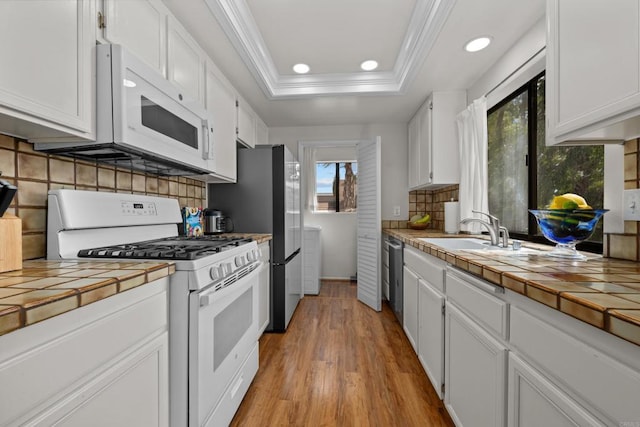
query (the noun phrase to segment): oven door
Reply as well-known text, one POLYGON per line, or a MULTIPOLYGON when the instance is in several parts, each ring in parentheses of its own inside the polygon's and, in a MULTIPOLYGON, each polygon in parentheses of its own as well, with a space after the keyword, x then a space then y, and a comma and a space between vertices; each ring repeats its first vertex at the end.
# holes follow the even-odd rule
MULTIPOLYGON (((193 292, 190 297, 189 364, 189 400, 190 426, 199 426, 209 423, 209 419, 224 393, 245 361, 256 345, 258 336, 258 279, 259 269, 255 269, 238 281, 216 292, 212 288, 199 292, 193 292)), ((250 384, 251 378, 245 379, 250 384)), ((245 384, 244 390, 249 386, 245 384)))

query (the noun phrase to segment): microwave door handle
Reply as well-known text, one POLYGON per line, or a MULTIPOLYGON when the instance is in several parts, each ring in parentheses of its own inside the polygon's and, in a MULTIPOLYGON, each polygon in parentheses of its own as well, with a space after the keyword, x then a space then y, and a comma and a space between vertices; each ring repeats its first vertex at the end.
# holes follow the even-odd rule
POLYGON ((204 137, 204 145, 205 147, 203 151, 203 160, 213 160, 213 139, 210 135, 209 126, 209 120, 205 118, 202 122, 202 126, 204 137))

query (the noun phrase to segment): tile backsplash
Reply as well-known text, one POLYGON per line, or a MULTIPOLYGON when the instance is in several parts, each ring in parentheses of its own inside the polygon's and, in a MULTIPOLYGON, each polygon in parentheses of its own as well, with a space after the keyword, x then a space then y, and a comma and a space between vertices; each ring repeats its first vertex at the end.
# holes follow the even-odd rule
MULTIPOLYGON (((604 256, 629 260, 634 261, 640 261, 640 230, 638 226, 638 221, 624 221, 624 233, 604 233, 603 250, 604 256)), ((635 139, 624 142, 624 189, 635 189, 640 188, 639 183, 640 178, 639 139, 635 139)))
MULTIPOLYGON (((458 200, 458 185, 452 185, 433 190, 416 190, 409 192, 409 218, 415 215, 423 215, 428 212, 431 216, 431 224, 429 228, 433 230, 444 230, 444 203, 451 200, 458 200)), ((384 220, 382 226, 384 228, 407 228, 407 221, 390 221, 384 220)))
POLYGON ((206 185, 199 181, 182 177, 166 177, 147 174, 100 164, 36 152, 30 143, 8 136, 0 134, 0 177, 18 186, 18 191, 8 211, 22 219, 23 248, 23 259, 36 259, 46 256, 46 225, 47 193, 49 189, 69 188, 82 190, 154 195, 178 199, 180 206, 206 206, 206 185))

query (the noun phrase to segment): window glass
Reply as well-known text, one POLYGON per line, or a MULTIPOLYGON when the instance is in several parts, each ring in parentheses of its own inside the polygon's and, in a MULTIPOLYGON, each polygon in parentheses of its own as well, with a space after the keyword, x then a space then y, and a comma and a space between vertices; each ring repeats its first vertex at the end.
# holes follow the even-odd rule
POLYGON ((355 212, 357 205, 357 162, 317 162, 316 167, 316 211, 333 212, 355 212))
MULTIPOLYGON (((602 145, 562 147, 555 146, 547 147, 545 143, 545 75, 539 75, 488 112, 488 154, 489 210, 501 220, 511 233, 519 238, 548 242, 541 236, 534 218, 528 213, 528 209, 545 208, 556 194, 575 193, 583 196, 593 208, 603 208, 604 168, 604 149, 602 145)), ((602 220, 589 240, 600 245, 584 248, 591 250, 601 250, 602 234, 602 220)))
POLYGON ((528 233, 528 169, 527 165, 528 143, 528 92, 524 91, 488 114, 488 177, 489 209, 491 213, 499 218, 502 224, 512 232, 528 233))

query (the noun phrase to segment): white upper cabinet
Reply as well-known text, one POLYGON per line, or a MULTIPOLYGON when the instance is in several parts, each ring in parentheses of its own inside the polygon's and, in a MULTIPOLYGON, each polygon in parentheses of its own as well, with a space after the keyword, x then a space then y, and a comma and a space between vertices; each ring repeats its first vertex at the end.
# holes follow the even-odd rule
POLYGON ((168 71, 167 76, 168 80, 172 82, 182 89, 189 98, 199 101, 203 107, 205 94, 204 83, 205 60, 206 56, 199 46, 188 33, 173 16, 169 16, 168 20, 167 35, 168 56, 167 61, 168 71))
POLYGON ((106 43, 121 44, 165 77, 167 76, 166 68, 167 56, 166 52, 167 28, 166 22, 169 12, 160 0, 140 0, 134 1, 104 0, 103 11, 98 12, 99 20, 98 40, 106 43))
POLYGON ((234 89, 210 60, 206 62, 206 88, 205 107, 212 118, 212 123, 214 143, 214 160, 216 173, 228 181, 235 182, 237 172, 236 130, 235 126, 236 116, 236 99, 234 89))
POLYGON ((418 187, 418 183, 419 157, 414 155, 419 152, 419 120, 416 115, 409 123, 408 128, 408 185, 410 189, 418 187))
POLYGON ((238 98, 237 105, 237 118, 236 125, 237 127, 236 132, 238 141, 244 145, 251 148, 255 147, 256 141, 256 124, 257 122, 255 114, 248 104, 240 98, 238 98))
POLYGON ((547 145, 566 143, 589 143, 618 142, 640 136, 640 19, 640 0, 603 1, 599 0, 547 0, 547 56, 546 89, 547 145))
POLYGON ((259 118, 261 117, 256 116, 256 145, 264 145, 269 144, 269 137, 268 139, 269 134, 267 125, 259 118))
POLYGON ((434 188, 459 183, 459 164, 458 141, 456 125, 456 115, 466 107, 466 91, 448 91, 446 92, 434 92, 421 107, 409 123, 408 134, 408 174, 409 189, 434 188))
POLYGON ((2 21, 0 28, 0 55, 2 62, 0 69, 0 131, 35 141, 44 141, 55 138, 74 139, 93 139, 95 132, 94 106, 95 102, 95 80, 93 75, 95 60, 95 21, 92 14, 93 2, 81 0, 49 1, 34 1, 9 0, 0 2, 0 14, 2 21))

